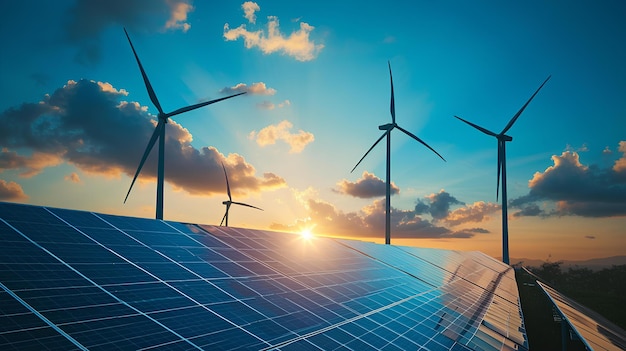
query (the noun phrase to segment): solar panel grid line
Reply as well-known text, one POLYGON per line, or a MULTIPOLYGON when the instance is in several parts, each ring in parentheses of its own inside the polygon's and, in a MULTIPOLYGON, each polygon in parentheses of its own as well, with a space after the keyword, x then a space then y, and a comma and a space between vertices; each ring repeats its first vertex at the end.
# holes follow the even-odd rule
MULTIPOLYGON (((16 228, 2 218, 0 220, 15 231, 37 247, 45 252, 52 257, 57 260, 68 268, 76 273, 84 279, 88 281, 95 286, 99 288, 106 294, 108 294, 112 297, 128 307, 136 311, 140 314, 149 319, 183 340, 186 339, 168 328, 144 313, 134 308, 128 304, 124 301, 119 299, 97 284, 91 280, 91 279, 75 269, 59 258, 51 252, 33 240, 16 228)), ((197 346, 190 343, 193 347, 194 346, 199 349, 197 346)), ((43 209, 47 210, 46 208, 43 209)))
POLYGON ((417 295, 405 298, 406 299, 398 301, 390 305, 384 306, 379 308, 353 317, 340 322, 320 329, 287 341, 277 345, 272 345, 261 350, 270 350, 277 349, 288 344, 317 335, 352 322, 369 316, 385 310, 389 308, 393 307, 411 299, 422 294, 417 294, 417 295))
MULTIPOLYGON (((215 312, 211 309, 205 305, 200 303, 183 292, 175 287, 166 282, 162 282, 176 291, 180 294, 186 297, 208 311, 223 319, 235 327, 240 329, 245 332, 257 338, 262 342, 265 343, 265 341, 249 331, 219 314, 215 312)), ((162 255, 175 264, 195 275, 200 279, 204 280, 205 279, 195 273, 167 256, 155 250, 158 253, 162 255)), ((213 284, 211 284, 215 287, 231 297, 235 300, 240 302, 240 303, 244 304, 246 303, 233 296, 226 291, 213 284)), ((107 221, 96 214, 94 214, 105 222, 126 235, 128 235, 123 231, 107 221)), ((169 226, 174 230, 179 233, 184 235, 186 234, 180 231, 176 228, 170 225, 166 222, 162 222, 169 226)), ((269 318, 260 312, 255 310, 258 313, 262 315, 266 318, 269 318)), ((143 245, 146 245, 136 239, 134 239, 143 245)), ((212 283, 206 279, 207 283, 212 283)), ((251 306, 246 306, 248 307, 254 310, 251 306)), ((190 239, 195 241, 194 237, 190 239)), ((203 245, 199 241, 198 244, 203 245)))
MULTIPOLYGON (((183 295, 185 295, 184 293, 183 295)), ((170 285, 170 287, 171 287, 171 286, 170 285)))
POLYGON ((83 345, 68 334, 52 322, 38 311, 31 306, 25 301, 3 284, 0 281, 0 288, 3 290, 22 305, 39 318, 46 324, 68 340, 78 348, 87 351, 88 349, 83 345))

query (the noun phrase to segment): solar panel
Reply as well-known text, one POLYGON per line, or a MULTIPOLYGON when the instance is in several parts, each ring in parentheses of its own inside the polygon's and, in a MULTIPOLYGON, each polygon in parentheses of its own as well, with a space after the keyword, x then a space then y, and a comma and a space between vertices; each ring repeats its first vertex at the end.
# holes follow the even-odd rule
POLYGON ((589 350, 626 350, 626 331, 617 326, 595 312, 571 299, 544 283, 536 281, 550 299, 559 312, 563 320, 565 320, 589 350))
POLYGON ((7 203, 0 203, 0 350, 59 350, 164 349, 351 350, 528 350, 513 269, 481 253, 382 245, 360 241, 317 237, 309 239, 290 233, 190 224, 7 203))

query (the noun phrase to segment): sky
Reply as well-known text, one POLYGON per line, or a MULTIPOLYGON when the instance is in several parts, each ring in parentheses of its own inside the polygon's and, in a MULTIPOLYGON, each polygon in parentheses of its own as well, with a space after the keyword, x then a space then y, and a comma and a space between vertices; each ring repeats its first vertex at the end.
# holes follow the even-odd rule
POLYGON ((240 92, 248 93, 170 118, 166 126, 164 219, 218 225, 225 212, 226 185, 222 164, 227 169, 233 200, 259 207, 264 211, 233 205, 229 213, 230 226, 344 237, 384 243, 385 141, 379 143, 352 173, 350 171, 382 133, 377 126, 391 122, 389 65, 393 73, 397 123, 436 150, 446 161, 397 129, 391 133, 392 244, 479 251, 501 258, 501 198, 496 198, 497 140, 457 120, 456 115, 498 134, 548 76, 549 80, 507 133, 514 139, 506 145, 510 254, 512 259, 577 260, 626 255, 626 21, 626 4, 622 1, 436 1, 387 1, 376 6, 354 1, 270 1, 108 0, 38 1, 0 2, 0 200, 147 218, 155 217, 157 147, 152 151, 125 204, 124 199, 154 128, 158 111, 151 102, 123 28, 126 28, 163 109, 167 111, 240 92))

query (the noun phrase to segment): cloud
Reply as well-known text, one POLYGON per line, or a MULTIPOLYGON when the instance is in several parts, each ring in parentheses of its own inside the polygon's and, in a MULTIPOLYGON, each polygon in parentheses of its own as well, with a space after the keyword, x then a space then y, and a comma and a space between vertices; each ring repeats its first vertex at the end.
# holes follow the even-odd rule
POLYGON ((244 16, 250 23, 255 24, 256 22, 256 17, 255 12, 260 11, 260 8, 258 4, 254 2, 249 1, 242 3, 242 8, 244 11, 244 16))
MULTIPOLYGON (((226 41, 234 41, 243 37, 245 47, 249 49, 255 47, 259 48, 264 54, 269 54, 277 52, 293 57, 299 61, 309 61, 314 59, 325 46, 321 44, 317 44, 309 38, 310 33, 314 30, 314 27, 304 22, 300 22, 300 29, 292 32, 289 36, 284 36, 280 31, 278 18, 274 16, 268 16, 267 33, 263 30, 251 31, 247 30, 246 25, 243 24, 236 28, 231 29, 227 22, 224 26, 223 35, 226 41)), ((250 19, 255 18, 253 14, 261 9, 257 6, 253 12, 251 5, 246 6, 247 2, 242 6, 244 9, 244 15, 252 24, 256 23, 250 19)))
POLYGON ((625 179, 622 177, 626 176, 626 141, 620 141, 618 150, 622 153, 622 156, 615 163, 612 169, 618 176, 622 176, 620 178, 625 179))
POLYGON ((40 173, 45 168, 59 165, 63 162, 62 153, 54 154, 50 153, 36 152, 29 156, 22 156, 4 147, 0 152, 0 172, 6 169, 23 169, 23 173, 19 173, 21 177, 28 178, 32 177, 40 173))
POLYGON ((588 235, 583 238, 594 240, 592 239, 596 239, 596 237, 595 236, 588 235))
POLYGON ((601 217, 626 216, 626 142, 621 140, 619 149, 623 154, 615 163, 613 167, 604 169, 594 165, 588 166, 582 164, 578 153, 573 151, 565 151, 559 156, 555 155, 551 157, 555 165, 549 167, 543 172, 537 172, 529 182, 530 193, 519 198, 511 200, 510 205, 523 209, 514 216, 555 216, 572 215, 586 217, 601 217), (537 202, 548 202, 554 204, 554 208, 538 209, 537 202))
MULTIPOLYGON (((34 176, 44 168, 63 162, 71 164, 86 173, 118 178, 123 174, 133 176, 156 123, 155 117, 147 113, 147 109, 134 102, 119 101, 124 89, 115 89, 108 84, 85 80, 69 82, 39 103, 25 103, 0 113, 0 145, 4 146, 0 158, 3 168, 25 168, 24 176, 34 176), (30 155, 19 154, 12 150, 28 150, 30 155)), ((236 154, 224 155, 212 146, 197 148, 191 145, 192 134, 172 119, 166 124, 165 157, 166 181, 174 187, 196 195, 223 194, 224 181, 221 161, 227 166, 232 188, 242 193, 270 190, 286 186, 284 179, 270 172, 256 177, 254 167, 246 162, 242 156, 236 154)), ((155 147, 148 158, 138 179, 143 180, 156 179, 157 148, 155 147)))
POLYGON ((275 95, 276 91, 275 89, 266 87, 265 83, 261 82, 257 82, 252 84, 249 86, 243 83, 239 83, 232 87, 225 87, 220 90, 220 93, 225 94, 233 94, 245 92, 249 94, 256 95, 275 95))
POLYGON ((21 186, 17 183, 12 181, 8 182, 0 178, 0 200, 5 201, 15 201, 26 200, 28 197, 24 192, 21 186))
MULTIPOLYGON (((336 184, 338 188, 334 190, 336 192, 349 195, 360 198, 370 198, 384 196, 386 195, 386 182, 371 173, 364 171, 361 178, 355 182, 351 182, 345 179, 336 184)), ((391 194, 398 194, 400 190, 392 181, 391 186, 391 194)))
POLYGON ((72 172, 72 173, 64 177, 65 180, 75 183, 81 183, 81 180, 79 176, 76 172, 72 172))
POLYGON ((428 202, 418 199, 417 203, 414 210, 418 214, 429 213, 434 220, 438 220, 446 218, 449 214, 451 205, 457 205, 455 204, 463 205, 464 203, 459 201, 454 197, 447 192, 442 189, 439 193, 430 195, 425 197, 428 201, 428 202))
POLYGON ((101 34, 107 27, 112 26, 118 27, 123 26, 135 31, 151 31, 180 30, 185 32, 191 27, 187 20, 187 14, 194 9, 188 0, 77 0, 72 7, 67 10, 64 31, 65 40, 74 45, 78 46, 79 50, 75 58, 77 62, 84 64, 92 64, 98 62, 101 56, 100 38, 101 34))
POLYGON ((268 110, 272 110, 278 107, 278 108, 282 108, 288 106, 292 105, 291 104, 289 100, 284 100, 283 102, 276 104, 273 103, 269 101, 264 101, 256 105, 258 108, 268 110))
MULTIPOLYGON (((317 198, 317 193, 308 188, 307 191, 294 193, 294 197, 302 204, 307 211, 307 217, 290 224, 272 223, 271 230, 299 231, 314 226, 316 233, 336 236, 357 237, 383 238, 385 231, 385 199, 378 199, 356 212, 344 212, 338 209, 333 205, 317 198)), ((455 231, 437 224, 421 217, 414 211, 392 208, 391 229, 393 238, 420 238, 443 239, 459 238, 464 239, 471 238, 479 234, 486 234, 490 231, 480 228, 472 228, 455 231)))
POLYGON ((297 134, 293 134, 289 131, 293 126, 291 122, 285 120, 275 125, 271 125, 264 128, 258 132, 254 131, 250 132, 249 139, 254 140, 262 147, 275 144, 278 140, 282 140, 290 146, 290 150, 289 153, 300 153, 310 143, 314 141, 314 134, 300 130, 299 130, 297 134))
POLYGON ((167 3, 170 8, 170 17, 165 24, 165 29, 180 29, 184 32, 186 32, 190 29, 191 25, 187 21, 187 14, 193 10, 193 6, 189 4, 184 2, 180 2, 172 0, 168 0, 167 3))
POLYGON ((474 223, 478 223, 489 220, 491 214, 500 210, 500 205, 493 203, 487 203, 480 201, 457 209, 449 213, 447 217, 441 219, 441 221, 452 226, 473 222, 474 223))

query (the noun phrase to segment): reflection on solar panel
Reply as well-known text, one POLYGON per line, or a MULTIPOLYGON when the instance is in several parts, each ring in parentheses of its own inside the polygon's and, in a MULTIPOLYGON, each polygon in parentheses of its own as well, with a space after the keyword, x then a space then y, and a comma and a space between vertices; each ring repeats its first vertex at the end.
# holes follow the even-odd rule
POLYGON ((310 239, 287 233, 188 224, 14 204, 0 203, 0 350, 19 350, 205 349, 358 350, 528 350, 513 269, 481 253, 391 246, 355 241, 317 237, 310 239))
POLYGON ((544 283, 537 281, 539 285, 552 301, 555 306, 560 312, 562 319, 566 320, 570 327, 579 337, 589 350, 626 350, 626 332, 603 317, 595 312, 581 305, 560 293, 544 283))

